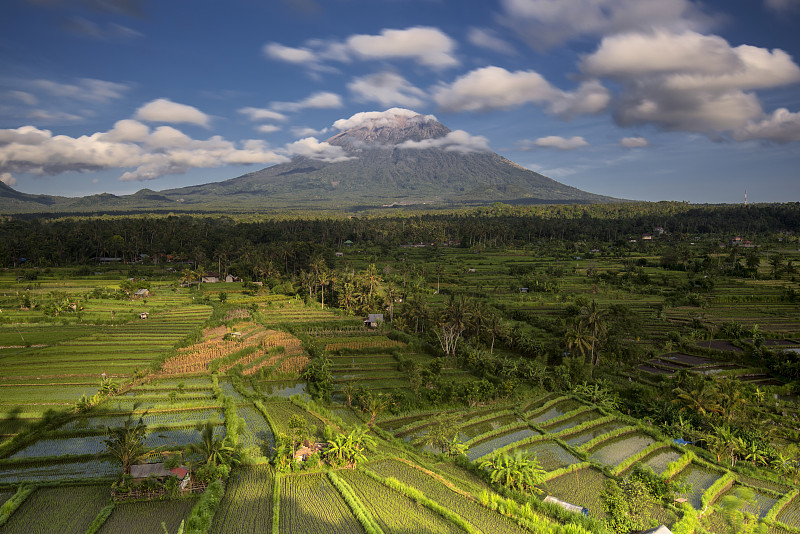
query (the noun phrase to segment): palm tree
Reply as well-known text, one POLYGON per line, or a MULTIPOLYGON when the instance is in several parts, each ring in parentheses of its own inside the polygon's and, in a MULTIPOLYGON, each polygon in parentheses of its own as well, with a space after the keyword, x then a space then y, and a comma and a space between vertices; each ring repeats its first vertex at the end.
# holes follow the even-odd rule
POLYGON ((386 305, 389 311, 389 321, 393 323, 393 312, 395 303, 399 297, 398 289, 393 284, 388 284, 386 291, 385 297, 386 301, 386 305))
POLYGON ((744 394, 740 380, 730 377, 726 377, 719 381, 717 385, 717 395, 720 413, 725 421, 730 423, 733 418, 738 415, 744 415, 744 410, 747 403, 747 399, 744 394))
POLYGON ((581 322, 585 324, 589 332, 591 342, 590 363, 594 366, 599 365, 599 354, 596 354, 595 347, 596 343, 600 343, 605 337, 607 332, 607 327, 605 323, 605 317, 608 313, 604 310, 601 310, 596 300, 592 300, 590 305, 582 310, 582 315, 581 322))
POLYGON ((107 427, 107 438, 103 440, 107 450, 110 455, 121 462, 124 474, 130 474, 132 464, 137 463, 149 456, 152 450, 146 447, 144 443, 147 431, 147 427, 143 420, 143 415, 135 423, 130 416, 125 422, 121 428, 113 429, 107 427))
POLYGON ((582 357, 585 359, 586 355, 586 351, 590 349, 592 345, 592 338, 582 322, 577 322, 572 327, 565 335, 565 339, 568 351, 576 351, 582 357))
POLYGON ((688 410, 693 411, 705 416, 711 413, 718 412, 720 408, 716 401, 717 397, 717 392, 709 380, 701 379, 692 389, 686 390, 680 387, 673 389, 673 392, 676 396, 673 403, 682 405, 680 409, 681 412, 688 410))
POLYGON ((189 452, 201 454, 206 460, 206 465, 217 465, 223 463, 228 463, 234 456, 234 449, 225 443, 224 438, 214 438, 214 433, 216 426, 214 422, 210 421, 200 422, 195 427, 197 431, 201 432, 201 439, 199 443, 192 443, 189 447, 189 452))
POLYGON ((330 271, 326 269, 322 269, 318 275, 318 280, 321 290, 321 306, 324 310, 324 288, 332 282, 332 275, 330 271))
POLYGON ((363 275, 364 279, 367 284, 369 289, 368 296, 370 301, 371 301, 374 289, 379 285, 382 280, 375 265, 376 264, 370 264, 366 271, 365 271, 363 275))
POLYGON ((784 269, 783 265, 784 261, 784 257, 781 253, 777 253, 770 256, 769 261, 771 268, 772 275, 774 279, 778 279, 782 273, 784 269))
POLYGON ((486 320, 486 325, 491 337, 490 354, 493 354, 494 345, 497 337, 503 336, 506 332, 506 327, 499 314, 494 312, 489 314, 486 320))
POLYGON ((353 397, 355 397, 358 389, 354 382, 347 382, 341 389, 342 394, 345 395, 346 401, 345 403, 348 408, 352 406, 353 397))
POLYGON ((375 394, 368 392, 361 398, 361 402, 363 410, 370 414, 371 417, 369 423, 368 422, 369 427, 373 427, 376 418, 389 404, 389 399, 380 393, 375 394))

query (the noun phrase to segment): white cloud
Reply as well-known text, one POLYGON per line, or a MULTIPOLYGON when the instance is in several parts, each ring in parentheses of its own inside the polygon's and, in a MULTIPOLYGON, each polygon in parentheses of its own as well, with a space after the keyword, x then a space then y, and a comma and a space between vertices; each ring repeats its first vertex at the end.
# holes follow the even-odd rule
POLYGON ((422 105, 425 97, 425 92, 409 83, 404 77, 392 72, 384 72, 357 78, 348 84, 348 88, 353 92, 357 100, 377 102, 385 106, 391 106, 396 105, 413 107, 422 105))
POLYGON ((319 141, 314 137, 308 137, 291 143, 286 146, 288 154, 292 156, 301 156, 330 163, 345 161, 355 158, 349 155, 342 147, 319 141))
POLYGON ((781 14, 795 10, 800 9, 800 0, 765 0, 765 6, 769 9, 781 14))
POLYGON ((512 55, 516 53, 513 46, 506 41, 500 38, 491 30, 478 28, 471 28, 468 33, 467 38, 469 42, 476 46, 494 51, 500 53, 508 55, 512 55))
POLYGON ((315 109, 320 109, 341 108, 343 104, 341 97, 337 94, 329 92, 317 92, 302 100, 297 102, 272 102, 271 107, 276 110, 294 112, 304 109, 310 108, 315 109))
POLYGON ((17 181, 15 177, 13 177, 10 173, 6 172, 2 172, 4 173, 0 173, 0 183, 2 183, 8 186, 13 186, 17 185, 17 181))
POLYGON ((270 149, 260 140, 247 140, 237 145, 218 136, 214 136, 206 140, 196 140, 169 126, 161 126, 150 132, 148 127, 134 120, 117 121, 111 130, 73 138, 28 126, 15 129, 0 130, 0 173, 28 173, 44 175, 55 175, 67 172, 87 172, 112 169, 132 169, 123 173, 120 179, 124 181, 154 179, 167 174, 181 174, 193 168, 206 168, 234 164, 262 163, 269 164, 287 161, 286 157, 270 149))
POLYGON ((77 115, 59 111, 50 111, 39 109, 30 111, 27 116, 32 119, 36 119, 47 122, 77 121, 83 118, 77 115))
POLYGON ((37 104, 38 100, 36 96, 26 91, 12 90, 7 93, 8 96, 25 104, 33 106, 37 104))
POLYGON ((285 115, 269 109, 249 107, 245 107, 238 110, 239 113, 246 115, 248 119, 255 122, 262 121, 285 121, 289 118, 285 115))
POLYGON ((8 144, 27 145, 37 145, 46 142, 52 135, 50 131, 46 130, 40 130, 33 126, 23 126, 16 129, 0 129, 0 146, 8 144))
POLYGON ((120 83, 88 78, 78 79, 77 84, 65 84, 43 79, 32 81, 33 85, 39 89, 53 96, 69 98, 77 100, 99 103, 105 103, 113 100, 122 98, 131 87, 127 84, 120 83))
POLYGON ((103 136, 104 140, 119 142, 141 142, 147 139, 150 132, 149 127, 138 121, 131 119, 125 119, 116 122, 113 128, 103 136))
POLYGON ((765 117, 760 102, 752 90, 776 87, 800 81, 800 69, 785 52, 776 49, 772 51, 747 45, 732 47, 721 37, 703 35, 689 31, 675 33, 655 31, 643 34, 623 34, 605 38, 594 53, 583 58, 581 66, 583 71, 593 76, 612 78, 621 85, 621 93, 616 100, 615 119, 622 125, 653 123, 665 129, 709 133, 730 132, 765 117))
POLYGON ((317 57, 314 52, 307 48, 295 48, 282 45, 278 43, 268 43, 261 49, 267 57, 290 63, 301 64, 312 64, 317 62, 317 57))
POLYGON ((328 128, 316 129, 309 127, 297 127, 291 129, 291 133, 296 137, 300 138, 309 137, 314 137, 325 134, 329 131, 328 128))
POLYGON ((689 0, 572 0, 568 2, 561 0, 502 0, 504 23, 516 31, 520 38, 537 50, 543 50, 577 38, 599 36, 617 33, 662 28, 674 30, 695 29, 707 29, 713 22, 711 18, 703 14, 695 4, 689 0))
POLYGON ((142 106, 136 111, 135 118, 150 122, 185 123, 193 124, 205 127, 209 127, 210 117, 198 109, 188 105, 173 102, 167 99, 161 98, 152 101, 142 106))
POLYGON ((555 96, 551 99, 547 108, 548 111, 563 118, 570 118, 576 115, 585 114, 594 114, 605 110, 608 106, 611 99, 610 93, 598 80, 591 80, 581 83, 577 90, 573 92, 558 91, 555 96))
POLYGON ((276 132, 282 129, 280 126, 268 124, 264 124, 256 127, 256 131, 267 134, 276 132))
POLYGON ((726 41, 720 37, 704 35, 693 32, 676 33, 664 31, 657 31, 649 33, 631 33, 616 35, 604 38, 595 52, 583 58, 580 70, 595 75, 621 77, 657 73, 695 73, 709 75, 727 72, 736 67, 738 63, 736 55, 726 41))
POLYGON ((545 105, 549 112, 567 117, 579 113, 596 113, 606 108, 610 99, 608 91, 597 81, 585 81, 576 92, 565 92, 553 86, 535 71, 518 71, 512 72, 500 67, 490 66, 474 70, 460 77, 450 84, 441 84, 434 90, 434 99, 445 111, 489 111, 497 109, 506 109, 532 103, 545 105))
POLYGON ((620 140, 620 145, 627 148, 640 148, 649 146, 649 142, 646 138, 642 137, 625 137, 620 140))
POLYGON ((413 27, 401 30, 387 29, 382 30, 380 35, 354 35, 347 38, 346 43, 351 54, 364 59, 385 59, 402 58, 414 60, 424 66, 438 68, 457 66, 460 62, 452 55, 456 45, 453 40, 437 28, 429 27, 413 27))
POLYGON ((462 130, 456 130, 450 132, 445 136, 437 138, 430 138, 419 141, 408 140, 396 146, 402 149, 428 149, 435 148, 462 153, 483 152, 487 152, 491 151, 486 137, 480 136, 474 136, 462 130))
POLYGON ((545 148, 552 148, 562 150, 573 150, 589 146, 589 144, 582 136, 574 136, 570 138, 566 138, 559 136, 547 136, 536 139, 533 143, 534 146, 545 148))
POLYGON ((390 126, 411 120, 426 121, 437 121, 436 117, 432 115, 422 115, 412 110, 401 108, 392 108, 384 111, 361 112, 353 115, 347 119, 339 119, 333 123, 333 128, 343 131, 367 125, 375 127, 390 126))
POLYGON ((184 133, 170 126, 160 126, 155 129, 144 141, 146 145, 161 151, 173 148, 184 148, 200 142, 194 140, 184 133))
POLYGON ((757 139, 763 139, 773 141, 779 143, 786 143, 796 141, 800 141, 800 113, 793 113, 783 107, 776 110, 770 115, 759 121, 753 121, 734 131, 733 135, 734 139, 741 141, 757 139))
POLYGON ((323 65, 323 61, 349 62, 355 59, 372 60, 407 59, 430 68, 441 68, 455 66, 460 63, 453 55, 456 46, 455 41, 438 29, 431 27, 413 27, 404 29, 383 29, 379 35, 354 34, 348 37, 343 42, 316 39, 308 40, 303 47, 291 47, 276 43, 269 43, 263 46, 262 51, 268 58, 308 67, 313 71, 336 71, 332 67, 323 65))

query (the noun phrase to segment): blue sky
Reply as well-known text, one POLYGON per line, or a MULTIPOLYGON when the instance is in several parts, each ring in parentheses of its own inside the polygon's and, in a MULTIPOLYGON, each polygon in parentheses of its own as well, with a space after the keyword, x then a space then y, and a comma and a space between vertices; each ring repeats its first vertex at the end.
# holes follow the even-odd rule
POLYGON ((125 194, 147 187, 155 190, 227 179, 302 155, 331 160, 336 151, 324 141, 358 113, 403 108, 435 116, 471 147, 488 148, 525 167, 587 191, 629 199, 740 203, 747 189, 749 202, 800 202, 800 0, 378 0, 5 0, 0 7, 0 180, 23 192, 77 196, 102 192, 125 194))

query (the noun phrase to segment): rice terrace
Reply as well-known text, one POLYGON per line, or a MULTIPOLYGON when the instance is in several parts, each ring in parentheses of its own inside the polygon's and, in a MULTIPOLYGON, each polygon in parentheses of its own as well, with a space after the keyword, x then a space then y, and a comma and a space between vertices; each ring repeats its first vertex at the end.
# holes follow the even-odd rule
POLYGON ((681 533, 800 532, 800 421, 800 289, 796 271, 800 209, 795 205, 719 207, 663 203, 608 206, 493 207, 428 215, 271 218, 136 215, 105 218, 5 219, 0 226, 0 408, 3 413, 0 449, 0 532, 133 533, 348 532, 627 533, 660 527, 681 533))

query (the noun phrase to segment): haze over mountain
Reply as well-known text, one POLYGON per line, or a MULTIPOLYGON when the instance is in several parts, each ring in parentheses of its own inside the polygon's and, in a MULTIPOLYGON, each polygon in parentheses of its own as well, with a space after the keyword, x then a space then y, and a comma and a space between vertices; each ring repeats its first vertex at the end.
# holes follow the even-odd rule
POLYGON ((145 189, 129 196, 97 195, 75 199, 21 194, 7 187, 0 189, 1 208, 5 211, 28 211, 32 206, 47 211, 175 207, 177 201, 182 209, 224 209, 234 206, 240 209, 276 208, 322 208, 345 209, 399 205, 482 205, 499 201, 513 203, 582 203, 607 202, 615 199, 586 192, 563 184, 513 163, 491 151, 486 138, 472 135, 460 130, 452 131, 431 115, 423 115, 407 109, 393 108, 383 112, 363 112, 333 124, 340 132, 322 143, 310 137, 296 142, 304 149, 290 161, 224 181, 155 192, 145 189))

